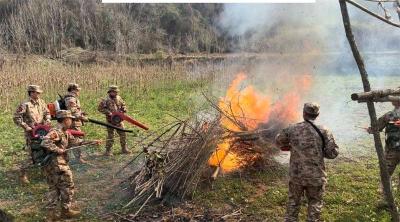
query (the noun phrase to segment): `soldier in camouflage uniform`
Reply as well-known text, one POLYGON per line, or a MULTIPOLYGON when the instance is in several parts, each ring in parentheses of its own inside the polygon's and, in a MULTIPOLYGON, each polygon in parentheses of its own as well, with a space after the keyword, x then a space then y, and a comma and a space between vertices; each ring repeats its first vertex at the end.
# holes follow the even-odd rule
POLYGON ((74 184, 71 170, 68 164, 68 160, 67 149, 73 146, 77 146, 90 143, 94 143, 99 144, 99 141, 87 141, 83 142, 82 139, 73 137, 71 134, 67 133, 67 129, 71 128, 73 124, 73 119, 74 117, 69 110, 59 110, 56 115, 57 121, 58 123, 56 127, 51 129, 47 135, 43 139, 41 144, 43 148, 50 156, 43 168, 44 173, 47 179, 47 182, 49 186, 49 219, 50 221, 58 217, 55 207, 57 206, 57 202, 60 201, 61 205, 61 218, 67 218, 75 217, 80 214, 80 210, 71 210, 72 203, 72 199, 74 192, 74 184))
POLYGON ((323 204, 323 198, 324 188, 327 181, 325 169, 324 158, 334 159, 338 154, 338 148, 332 135, 329 130, 321 126, 315 126, 313 122, 319 114, 319 105, 315 103, 305 103, 303 111, 303 117, 305 121, 292 125, 284 129, 277 135, 276 140, 277 145, 281 147, 290 147, 291 154, 290 158, 289 175, 289 189, 287 209, 285 220, 287 222, 298 221, 298 216, 301 204, 301 200, 305 193, 308 202, 308 214, 307 221, 321 221, 320 217, 323 204))
MULTIPOLYGON (((394 107, 394 110, 388 112, 379 118, 377 124, 377 129, 382 132, 384 128, 385 130, 386 137, 385 144, 385 155, 386 163, 389 175, 392 176, 397 166, 400 162, 400 122, 395 122, 400 120, 400 101, 395 101, 391 103, 394 107)), ((372 134, 372 131, 370 126, 367 131, 372 134)), ((398 186, 400 187, 400 178, 398 186)))
POLYGON ((38 85, 29 85, 27 90, 29 98, 24 102, 19 105, 15 113, 14 112, 13 120, 15 124, 23 128, 25 135, 26 145, 26 149, 28 153, 28 157, 21 163, 20 168, 20 179, 21 183, 25 184, 29 183, 29 181, 26 173, 26 169, 32 164, 31 151, 31 147, 33 139, 32 131, 37 125, 42 124, 50 124, 51 117, 48 109, 46 104, 43 100, 38 97, 43 92, 38 85))
MULTIPOLYGON (((113 123, 111 119, 111 114, 114 112, 119 112, 126 113, 127 111, 125 103, 122 99, 118 94, 119 90, 118 86, 109 86, 108 92, 108 96, 100 102, 98 107, 98 111, 106 115, 107 122, 120 128, 124 128, 123 123, 117 124, 113 123)), ((106 145, 106 151, 104 155, 108 156, 112 155, 111 149, 113 145, 114 141, 114 129, 110 128, 107 128, 107 133, 108 133, 106 145)), ((122 153, 128 154, 131 152, 127 150, 126 136, 126 132, 122 131, 116 130, 120 138, 120 142, 122 153)))
MULTIPOLYGON (((78 99, 80 92, 81 89, 78 84, 72 83, 70 83, 67 89, 68 93, 63 97, 65 103, 66 109, 71 111, 72 115, 75 117, 73 121, 72 128, 73 129, 79 131, 80 131, 84 121, 87 121, 87 117, 85 117, 81 109, 81 105, 79 99, 78 99)), ((82 156, 81 151, 80 149, 74 149, 73 152, 75 157, 79 163, 86 163, 82 156)))

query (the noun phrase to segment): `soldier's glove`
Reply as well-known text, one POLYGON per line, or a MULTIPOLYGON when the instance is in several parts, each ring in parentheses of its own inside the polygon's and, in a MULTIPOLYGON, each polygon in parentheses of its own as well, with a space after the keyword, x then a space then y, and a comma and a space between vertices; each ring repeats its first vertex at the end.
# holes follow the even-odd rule
POLYGON ((88 122, 89 121, 87 117, 85 116, 81 116, 81 118, 80 119, 84 122, 88 122))
POLYGON ((101 145, 103 141, 101 140, 95 140, 92 142, 96 145, 101 145))
POLYGON ((60 155, 63 155, 66 151, 63 149, 57 149, 56 153, 60 155))
POLYGON ((374 133, 373 132, 371 127, 369 127, 365 130, 370 134, 374 133))

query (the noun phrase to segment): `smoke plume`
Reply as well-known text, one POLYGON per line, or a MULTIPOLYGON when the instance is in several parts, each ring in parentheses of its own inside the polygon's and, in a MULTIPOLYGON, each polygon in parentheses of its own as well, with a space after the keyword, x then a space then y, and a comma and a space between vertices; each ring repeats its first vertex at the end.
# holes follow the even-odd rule
MULTIPOLYGON (((243 62, 242 66, 238 65, 232 74, 236 74, 238 70, 245 70, 250 80, 260 89, 267 93, 272 93, 278 98, 286 89, 286 83, 293 81, 296 75, 308 74, 313 76, 312 88, 308 95, 303 97, 301 102, 315 101, 321 104, 321 115, 318 122, 332 129, 338 143, 349 155, 363 151, 372 151, 372 138, 363 130, 358 127, 368 127, 369 121, 366 105, 350 101, 350 94, 354 92, 362 92, 362 87, 357 67, 353 58, 345 35, 338 1, 324 1, 320 0, 313 4, 226 4, 218 22, 219 26, 233 38, 237 40, 231 51, 240 52, 255 52, 260 53, 253 59, 243 62)), ((383 88, 398 87, 394 83, 397 78, 392 75, 400 73, 400 67, 398 61, 400 46, 397 42, 400 36, 400 30, 382 22, 349 5, 349 11, 356 40, 365 59, 368 72, 372 76, 371 81, 373 88, 383 88)), ((359 1, 373 11, 382 14, 382 9, 372 2, 359 1)), ((384 5, 391 13, 394 22, 398 22, 398 17, 391 2, 384 5)), ((392 108, 389 104, 378 104, 378 115, 382 114, 392 108)), ((299 112, 303 107, 298 107, 299 112)))

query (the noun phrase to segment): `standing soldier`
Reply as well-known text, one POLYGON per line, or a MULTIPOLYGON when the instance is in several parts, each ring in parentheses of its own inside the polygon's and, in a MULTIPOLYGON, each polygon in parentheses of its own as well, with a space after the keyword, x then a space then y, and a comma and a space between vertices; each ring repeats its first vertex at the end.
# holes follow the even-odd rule
MULTIPOLYGON (((122 122, 118 124, 114 123, 111 119, 112 112, 119 112, 126 113, 127 111, 125 103, 122 99, 118 94, 119 91, 118 86, 113 85, 108 88, 108 96, 100 102, 98 107, 98 111, 106 115, 107 122, 111 124, 120 128, 125 128, 122 122)), ((111 149, 113 145, 114 141, 114 129, 110 128, 107 128, 107 132, 108 134, 107 138, 105 156, 111 156, 112 154, 111 149)), ((121 149, 123 154, 129 154, 130 152, 127 148, 126 137, 126 133, 123 131, 116 130, 120 138, 121 149)))
POLYGON ((32 130, 38 125, 50 125, 50 120, 51 118, 46 104, 43 100, 39 98, 40 94, 43 92, 38 85, 29 85, 27 90, 29 98, 26 101, 19 105, 15 113, 14 112, 13 120, 15 124, 23 128, 25 133, 26 147, 28 154, 27 158, 21 163, 20 168, 20 180, 22 184, 30 183, 27 176, 26 169, 32 164, 31 151, 31 147, 33 140, 32 130))
MULTIPOLYGON (((377 130, 381 131, 385 129, 386 138, 385 143, 385 155, 386 163, 389 175, 392 176, 397 166, 400 162, 400 101, 393 101, 392 104, 395 108, 393 110, 388 112, 379 118, 377 125, 377 130)), ((370 126, 367 131, 371 134, 373 132, 370 126)), ((398 185, 400 188, 400 180, 398 185)))
POLYGON ((289 148, 291 152, 289 171, 289 189, 287 209, 285 220, 287 222, 298 221, 298 216, 301 204, 301 200, 305 193, 308 203, 308 216, 307 221, 321 221, 320 217, 323 204, 323 194, 325 185, 327 181, 326 176, 324 158, 334 159, 338 154, 338 147, 335 142, 333 137, 329 130, 321 126, 316 126, 313 121, 319 116, 319 105, 315 103, 304 103, 303 115, 304 121, 290 126, 284 129, 277 135, 276 140, 277 145, 285 149, 289 148))
MULTIPOLYGON (((83 121, 87 121, 87 119, 83 114, 80 103, 79 99, 78 99, 80 92, 81 89, 78 84, 73 83, 69 83, 67 90, 69 92, 63 97, 65 103, 66 109, 71 111, 72 115, 75 117, 73 121, 72 128, 73 129, 81 132, 81 128, 83 124, 83 121)), ((85 163, 87 162, 83 159, 82 154, 80 149, 74 149, 73 152, 75 157, 79 163, 85 163)))
POLYGON ((80 215, 80 210, 71 210, 72 203, 72 199, 74 192, 74 184, 72 176, 72 173, 68 164, 68 160, 67 149, 72 146, 78 146, 86 144, 99 144, 99 141, 87 141, 83 142, 80 138, 75 138, 66 131, 72 127, 74 117, 69 110, 59 110, 56 115, 57 121, 58 123, 56 127, 51 129, 47 135, 43 139, 41 145, 48 154, 49 157, 44 165, 43 170, 46 177, 49 188, 50 194, 48 218, 50 221, 58 217, 55 207, 57 206, 57 202, 60 201, 61 205, 61 218, 71 218, 80 215))

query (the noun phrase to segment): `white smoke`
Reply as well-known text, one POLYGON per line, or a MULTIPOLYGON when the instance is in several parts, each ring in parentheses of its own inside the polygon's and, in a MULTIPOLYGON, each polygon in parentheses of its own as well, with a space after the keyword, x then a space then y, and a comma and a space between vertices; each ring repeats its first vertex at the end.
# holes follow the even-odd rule
MULTIPOLYGON (((342 19, 338 1, 330 0, 320 0, 313 4, 226 4, 218 22, 222 28, 226 29, 231 36, 240 36, 251 35, 256 37, 260 40, 273 38, 279 34, 293 34, 288 40, 297 41, 299 37, 309 35, 314 42, 311 43, 317 46, 323 45, 324 52, 341 52, 348 49, 344 33, 342 19)), ((400 46, 397 42, 400 36, 400 29, 388 25, 372 17, 350 5, 348 5, 349 12, 356 37, 360 44, 360 48, 365 50, 374 52, 379 51, 400 51, 400 46)), ((376 3, 365 1, 359 1, 370 9, 383 15, 382 12, 376 3)), ((392 3, 387 3, 385 6, 391 13, 393 21, 398 22, 398 17, 392 3)), ((282 42, 282 51, 291 50, 284 47, 285 42, 282 42)))
MULTIPOLYGON (((372 140, 366 132, 358 127, 366 127, 370 124, 366 105, 350 101, 350 93, 363 91, 356 64, 350 50, 345 34, 338 0, 320 0, 313 4, 226 4, 219 20, 219 25, 231 35, 236 37, 240 40, 234 50, 239 51, 243 50, 256 49, 268 55, 264 60, 253 61, 247 72, 259 88, 268 88, 263 91, 271 91, 272 86, 274 91, 278 92, 285 86, 271 83, 281 75, 311 73, 314 77, 313 87, 307 97, 301 102, 314 101, 321 103, 321 114, 319 122, 332 130, 337 139, 338 144, 350 155, 373 150, 372 140)), ((368 72, 372 75, 371 84, 374 89, 396 87, 393 80, 400 80, 392 75, 400 73, 400 67, 398 63, 400 48, 399 40, 400 36, 400 29, 388 25, 368 15, 352 6, 348 5, 349 12, 356 40, 364 57, 368 72)), ((382 13, 375 2, 358 1, 373 11, 382 13)), ((392 108, 389 104, 377 104, 377 113, 380 115, 392 108)), ((391 3, 384 6, 390 10, 393 21, 398 22, 398 17, 391 3)))

